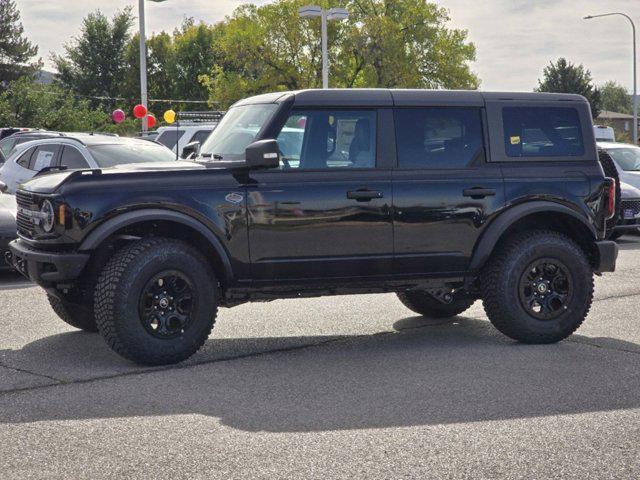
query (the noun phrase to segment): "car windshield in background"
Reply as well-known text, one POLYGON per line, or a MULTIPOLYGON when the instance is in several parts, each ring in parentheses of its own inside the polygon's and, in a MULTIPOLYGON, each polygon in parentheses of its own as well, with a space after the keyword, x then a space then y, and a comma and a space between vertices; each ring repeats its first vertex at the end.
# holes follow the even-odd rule
POLYGON ((108 144, 102 144, 90 145, 87 147, 100 168, 107 168, 122 164, 135 163, 162 162, 166 162, 175 161, 175 153, 163 146, 144 141, 132 143, 108 144))
POLYGON ((606 150, 621 168, 626 171, 640 171, 640 148, 636 147, 630 147, 626 148, 614 148, 606 150))
POLYGON ((257 104, 235 107, 229 110, 215 129, 201 147, 201 155, 212 155, 215 159, 234 160, 244 159, 246 147, 253 142, 256 136, 263 126, 271 117, 277 108, 277 104, 257 104))

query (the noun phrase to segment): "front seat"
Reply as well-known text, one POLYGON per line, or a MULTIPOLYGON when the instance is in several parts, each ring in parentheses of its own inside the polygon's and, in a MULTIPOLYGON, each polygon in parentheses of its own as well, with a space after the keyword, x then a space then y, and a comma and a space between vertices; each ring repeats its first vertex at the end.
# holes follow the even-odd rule
POLYGON ((352 164, 352 166, 362 168, 374 168, 374 163, 371 148, 371 133, 370 120, 365 118, 361 118, 356 123, 354 131, 354 135, 349 148, 349 160, 352 164))

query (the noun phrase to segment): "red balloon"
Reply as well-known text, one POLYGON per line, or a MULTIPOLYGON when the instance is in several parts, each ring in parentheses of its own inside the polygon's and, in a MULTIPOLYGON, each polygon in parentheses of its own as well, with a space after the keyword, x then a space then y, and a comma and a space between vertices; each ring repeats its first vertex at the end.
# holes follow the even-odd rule
POLYGON ((126 116, 124 111, 120 109, 117 109, 113 111, 112 115, 112 119, 117 125, 125 120, 126 116))
POLYGON ((147 109, 144 105, 140 104, 137 104, 133 109, 133 113, 136 118, 141 119, 147 115, 147 109))
POLYGON ((147 124, 148 128, 153 128, 156 124, 156 118, 153 114, 149 114, 147 117, 147 124))

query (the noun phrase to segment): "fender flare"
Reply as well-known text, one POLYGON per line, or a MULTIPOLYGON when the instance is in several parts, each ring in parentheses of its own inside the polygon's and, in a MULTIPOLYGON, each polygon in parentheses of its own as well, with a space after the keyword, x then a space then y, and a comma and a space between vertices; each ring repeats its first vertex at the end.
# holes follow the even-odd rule
POLYGON ((587 228, 593 234, 593 240, 597 239, 597 233, 593 225, 588 222, 585 216, 581 215, 574 210, 562 204, 549 201, 533 201, 513 206, 502 213, 488 225, 485 231, 476 245, 468 270, 477 271, 485 264, 502 235, 512 224, 529 215, 542 212, 550 212, 566 214, 577 220, 587 228))
POLYGON ((201 222, 194 218, 186 214, 170 210, 160 209, 139 209, 120 214, 106 221, 94 229, 82 242, 79 249, 81 251, 90 251, 94 250, 105 240, 116 231, 124 227, 145 221, 162 220, 175 222, 191 228, 199 232, 209 243, 219 256, 225 271, 221 272, 226 279, 231 279, 233 274, 229 255, 221 242, 214 232, 201 222))

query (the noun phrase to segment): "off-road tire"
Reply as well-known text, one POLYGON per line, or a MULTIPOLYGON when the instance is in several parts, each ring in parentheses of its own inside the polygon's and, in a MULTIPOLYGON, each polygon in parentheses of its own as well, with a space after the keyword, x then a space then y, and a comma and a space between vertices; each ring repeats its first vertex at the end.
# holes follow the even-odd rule
POLYGON ((501 332, 511 338, 524 343, 535 344, 555 343, 568 337, 581 325, 588 313, 593 299, 593 272, 584 252, 574 241, 562 234, 554 231, 537 230, 524 232, 500 244, 485 268, 481 280, 482 299, 485 311, 492 324, 501 332), (570 271, 573 294, 566 308, 555 320, 541 320, 536 318, 527 311, 520 299, 519 292, 520 279, 532 262, 544 258, 553 258, 562 262, 570 271))
POLYGON ((463 298, 454 298, 451 303, 447 304, 441 302, 425 291, 411 290, 412 291, 398 292, 397 295, 400 300, 406 307, 414 312, 426 317, 433 318, 444 318, 453 317, 465 311, 472 306, 475 300, 463 298))
POLYGON ((205 258, 194 248, 185 242, 163 238, 149 238, 134 242, 117 251, 107 263, 99 276, 94 295, 94 308, 98 329, 110 347, 121 356, 143 365, 162 365, 178 363, 188 358, 201 348, 212 330, 217 312, 217 282, 205 258), (140 295, 153 276, 168 269, 175 270, 188 277, 192 284, 196 305, 190 324, 176 338, 156 338, 143 325, 139 311, 140 295))
POLYGON ((92 299, 89 299, 88 306, 76 304, 59 298, 51 294, 46 294, 50 305, 59 318, 72 327, 89 332, 97 332, 98 330, 94 316, 92 299))

